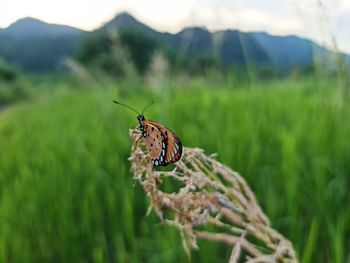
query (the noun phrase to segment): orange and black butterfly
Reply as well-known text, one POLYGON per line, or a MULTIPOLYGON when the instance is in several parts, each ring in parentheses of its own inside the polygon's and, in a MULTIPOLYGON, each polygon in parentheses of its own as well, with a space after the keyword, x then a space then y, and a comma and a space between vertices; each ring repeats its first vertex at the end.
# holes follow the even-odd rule
POLYGON ((140 113, 133 108, 127 105, 121 103, 117 101, 112 101, 115 103, 126 107, 134 111, 138 114, 137 118, 139 122, 139 128, 142 133, 143 138, 151 158, 152 162, 154 166, 166 166, 169 164, 179 161, 182 155, 182 145, 181 141, 176 134, 167 128, 160 124, 150 120, 146 120, 143 113, 147 108, 153 104, 153 102, 149 105, 140 113))

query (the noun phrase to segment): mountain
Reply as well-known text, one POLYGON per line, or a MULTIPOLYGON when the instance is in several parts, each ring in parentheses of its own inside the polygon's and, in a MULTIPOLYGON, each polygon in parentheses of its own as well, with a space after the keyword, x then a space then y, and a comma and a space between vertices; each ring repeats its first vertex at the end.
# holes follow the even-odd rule
POLYGON ((64 25, 50 24, 34 18, 23 18, 10 25, 10 26, 4 29, 0 30, 0 57, 4 59, 7 63, 15 65, 25 72, 47 72, 59 70, 63 60, 67 57, 72 56, 76 53, 78 48, 81 44, 83 37, 86 33, 85 31, 64 25))
POLYGON ((250 34, 268 54, 273 64, 285 70, 289 69, 293 66, 305 67, 309 66, 312 62, 314 58, 315 53, 323 49, 312 41, 295 36, 273 36, 268 34, 264 32, 254 32, 250 34))
POLYGON ((10 36, 15 38, 24 39, 30 37, 47 37, 68 36, 72 36, 83 33, 84 31, 73 27, 62 25, 54 24, 50 24, 42 21, 38 19, 28 17, 24 18, 18 20, 12 24, 8 27, 0 31, 0 36, 10 36))
POLYGON ((157 31, 140 22, 128 13, 125 12, 118 15, 110 21, 105 24, 95 32, 104 33, 114 30, 124 31, 129 30, 139 31, 152 38, 157 40, 164 45, 172 48, 176 50, 184 56, 191 56, 191 58, 198 59, 204 57, 215 57, 221 62, 226 65, 236 65, 240 66, 250 62, 253 63, 264 63, 268 64, 269 58, 265 51, 261 48, 256 40, 248 34, 237 31, 227 30, 225 31, 212 33, 203 27, 192 27, 186 28, 175 34, 166 33, 157 31), (251 58, 246 58, 243 51, 244 49, 251 54, 251 58), (244 38, 244 42, 240 40, 244 38))
POLYGON ((135 30, 140 31, 153 37, 159 34, 161 34, 160 33, 156 31, 142 23, 137 20, 127 12, 124 12, 117 15, 111 20, 106 23, 95 31, 96 32, 104 33, 103 32, 107 33, 111 31, 116 29, 121 30, 135 30))
MULTIPOLYGON (((276 36, 268 34, 264 32, 243 32, 236 30, 227 30, 212 32, 202 27, 194 27, 186 28, 175 34, 160 32, 156 31, 139 21, 129 14, 125 12, 118 15, 100 28, 95 31, 100 32, 109 32, 113 30, 135 30, 158 40, 159 42, 175 49, 185 56, 189 56, 197 58, 212 56, 225 66, 240 66, 244 65, 257 66, 266 66, 274 69, 279 72, 287 72, 296 67, 303 69, 307 68, 313 64, 315 60, 330 61, 334 61, 334 53, 310 40, 293 35, 285 36, 276 36)), ((350 61, 350 56, 341 53, 345 61, 350 61)))
POLYGON ((195 55, 200 55, 213 54, 213 42, 211 33, 207 29, 198 27, 193 27, 191 28, 186 28, 178 33, 173 35, 169 34, 170 35, 165 35, 161 37, 162 40, 174 48, 182 51, 183 53, 195 55))
POLYGON ((270 64, 270 59, 265 49, 259 45, 259 43, 249 34, 245 33, 235 30, 225 30, 227 31, 215 32, 214 35, 216 42, 217 48, 219 56, 219 60, 228 65, 266 65, 270 64))
MULTIPOLYGON (((137 31, 157 41, 164 49, 171 49, 185 58, 190 59, 213 58, 226 67, 237 66, 271 67, 277 71, 284 72, 288 71, 295 67, 306 68, 313 64, 315 58, 327 59, 334 57, 333 53, 310 40, 294 36, 275 36, 262 32, 243 32, 236 30, 227 30, 212 32, 202 27, 196 27, 186 28, 175 34, 157 31, 142 23, 126 12, 119 14, 99 28, 91 32, 87 32, 79 29, 64 25, 50 24, 34 18, 24 18, 17 21, 6 28, 0 30, 0 56, 9 63, 16 65, 26 72, 45 72, 58 70, 63 59, 69 56, 74 56, 86 37, 92 34, 109 34, 112 30, 127 31, 137 31)), ((349 56, 341 54, 349 61, 349 56)))

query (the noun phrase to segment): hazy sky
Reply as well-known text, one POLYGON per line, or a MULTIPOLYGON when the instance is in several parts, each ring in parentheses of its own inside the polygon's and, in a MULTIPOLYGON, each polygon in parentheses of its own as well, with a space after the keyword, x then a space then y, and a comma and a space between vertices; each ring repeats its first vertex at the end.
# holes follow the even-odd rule
POLYGON ((295 34, 309 37, 327 45, 331 45, 331 39, 335 38, 339 49, 350 53, 350 0, 236 0, 178 0, 172 1, 154 0, 30 0, 0 0, 0 27, 5 27, 20 18, 30 16, 52 23, 66 24, 88 30, 94 29, 115 16, 117 12, 125 11, 129 12, 141 21, 154 28, 163 31, 176 32, 186 26, 200 25, 206 27, 210 30, 225 29, 239 29, 245 31, 252 31, 261 30, 280 35, 295 34))

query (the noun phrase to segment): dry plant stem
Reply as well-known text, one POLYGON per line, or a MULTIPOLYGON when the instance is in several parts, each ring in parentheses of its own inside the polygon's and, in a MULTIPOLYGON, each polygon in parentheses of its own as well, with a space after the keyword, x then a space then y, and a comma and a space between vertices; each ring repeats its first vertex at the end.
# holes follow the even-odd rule
POLYGON ((190 254, 190 249, 198 249, 197 239, 205 239, 226 244, 232 248, 230 263, 243 261, 252 262, 298 262, 292 243, 271 227, 268 219, 259 206, 253 193, 244 179, 236 172, 216 161, 214 157, 205 155, 202 149, 194 148, 184 148, 183 155, 181 159, 171 171, 157 171, 153 166, 137 130, 131 130, 130 134, 133 142, 130 160, 132 164, 131 169, 135 179, 141 184, 144 190, 150 198, 151 204, 149 211, 153 208, 161 219, 168 225, 175 227, 180 231, 185 251, 190 254), (162 190, 164 180, 173 180, 179 182, 180 187, 171 193, 167 193, 162 190), (203 229, 207 226, 212 226, 212 233, 203 229), (162 218, 165 211, 168 211, 166 218, 162 218))
POLYGON ((240 240, 237 241, 233 248, 230 258, 229 263, 234 263, 239 261, 240 254, 241 250, 241 246, 245 233, 242 233, 242 235, 240 239, 240 240))

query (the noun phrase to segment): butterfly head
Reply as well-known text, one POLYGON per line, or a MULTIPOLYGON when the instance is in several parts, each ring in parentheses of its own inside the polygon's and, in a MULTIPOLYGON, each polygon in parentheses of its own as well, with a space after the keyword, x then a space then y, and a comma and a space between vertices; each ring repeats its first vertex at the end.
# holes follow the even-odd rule
POLYGON ((145 118, 143 114, 139 114, 137 117, 138 121, 141 122, 145 120, 145 118))

